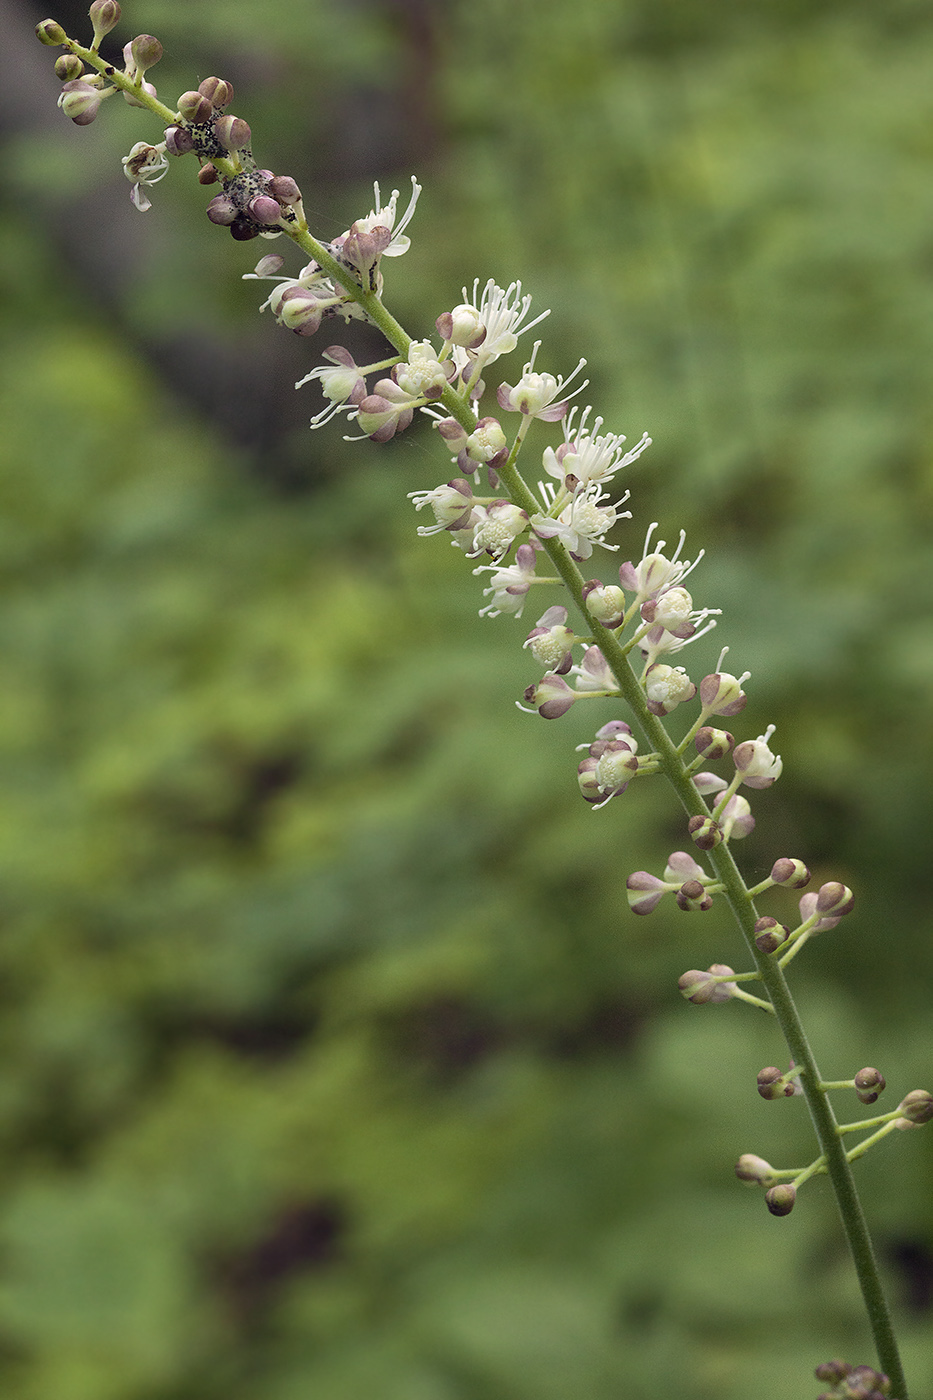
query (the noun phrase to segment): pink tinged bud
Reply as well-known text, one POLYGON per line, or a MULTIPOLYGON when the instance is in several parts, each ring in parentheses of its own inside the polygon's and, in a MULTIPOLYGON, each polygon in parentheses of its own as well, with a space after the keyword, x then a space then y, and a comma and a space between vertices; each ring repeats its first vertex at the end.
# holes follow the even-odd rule
POLYGON ((208 205, 206 210, 209 220, 218 225, 225 226, 232 225, 239 213, 237 206, 226 195, 222 194, 212 199, 208 205))
POLYGON ((721 822, 726 839, 740 839, 748 835, 755 828, 755 819, 751 812, 749 804, 745 798, 739 795, 734 795, 727 804, 721 815, 721 822))
POLYGON ((477 349, 486 338, 487 328, 481 321, 479 313, 474 307, 464 304, 437 317, 435 324, 437 330, 444 341, 469 349, 477 349))
POLYGON ((543 718, 550 719, 559 718, 570 709, 576 698, 576 694, 559 675, 549 673, 544 676, 538 684, 529 686, 524 693, 524 697, 528 704, 534 707, 543 718))
POLYGON ((772 752, 768 745, 768 741, 774 731, 774 726, 770 726, 765 734, 751 741, 746 741, 737 746, 733 752, 733 760, 744 784, 757 789, 769 787, 779 777, 782 770, 782 760, 772 752))
POLYGON ((40 42, 48 46, 59 46, 65 42, 67 35, 59 23, 51 19, 47 19, 40 22, 36 27, 36 35, 40 42))
POLYGON ((755 942, 759 949, 766 954, 774 953, 785 943, 789 935, 789 929, 770 916, 764 916, 755 922, 755 942))
POLYGON ((785 1081, 781 1070, 773 1066, 762 1069, 757 1076, 757 1089, 759 1094, 763 1099, 771 1101, 783 1097, 789 1097, 794 1095, 795 1091, 794 1085, 785 1081))
POLYGON ((55 74, 62 83, 78 79, 84 73, 84 66, 82 62, 76 55, 68 53, 57 58, 54 67, 55 74))
POLYGON ((94 38, 93 49, 97 49, 102 38, 114 28, 121 18, 121 7, 115 0, 94 0, 90 7, 89 14, 94 32, 94 38))
POLYGON ((720 1004, 731 999, 736 989, 736 983, 732 981, 719 981, 715 979, 732 976, 735 970, 726 965, 714 964, 707 971, 691 970, 682 974, 678 981, 678 986, 683 996, 693 1004, 720 1004))
POLYGON ((208 162, 199 169, 198 176, 198 183, 204 186, 216 183, 220 178, 219 173, 214 165, 208 162))
POLYGON ((593 804, 601 803, 606 795, 601 792, 596 774, 598 759, 592 756, 587 756, 578 766, 577 776, 580 792, 586 801, 593 804))
POLYGON ((796 1187, 789 1183, 781 1183, 767 1190, 765 1198, 768 1209, 771 1214, 780 1217, 788 1215, 794 1207, 796 1196, 796 1187))
POLYGON ((163 55, 163 47, 159 40, 151 35, 140 35, 130 42, 129 48, 136 76, 141 78, 145 71, 159 62, 163 55))
POLYGON ((727 673, 718 672, 707 676, 700 682, 699 693, 704 711, 725 716, 732 716, 743 710, 747 702, 747 697, 741 689, 741 680, 727 673))
POLYGON ((698 815, 690 818, 688 825, 688 831, 694 844, 701 850, 709 850, 720 844, 723 839, 723 832, 721 826, 711 817, 704 817, 698 815))
POLYGON ((816 900, 816 911, 823 917, 833 917, 837 919, 842 917, 850 912, 854 906, 854 896, 851 890, 839 882, 830 882, 820 887, 816 900))
POLYGON ((764 1159, 754 1154, 747 1153, 741 1155, 735 1167, 735 1173, 739 1180, 758 1185, 767 1185, 774 1181, 776 1173, 774 1168, 764 1159))
MULTIPOLYGON (((817 912, 816 907, 818 896, 816 892, 810 892, 803 895, 798 902, 802 922, 806 923, 813 919, 817 912)), ((839 921, 839 917, 824 917, 818 919, 814 926, 809 930, 812 935, 835 928, 839 921)))
POLYGON ((688 879, 702 880, 705 876, 705 871, 688 852, 677 851, 671 854, 664 872, 664 879, 670 884, 678 883, 688 879))
POLYGON ((647 669, 644 683, 648 709, 657 716, 667 715, 682 703, 691 699, 696 695, 696 687, 690 680, 683 668, 669 666, 663 663, 655 663, 647 669))
POLYGON ((213 126, 214 135, 220 144, 227 150, 231 152, 237 152, 248 146, 251 140, 251 130, 249 126, 243 119, 230 115, 225 115, 217 119, 213 126))
POLYGON ((187 121, 193 124, 202 124, 210 120, 213 114, 213 109, 208 99, 199 92, 191 91, 186 91, 178 98, 177 109, 181 116, 187 121))
POLYGON ((194 141, 189 132, 184 127, 172 126, 165 129, 165 143, 166 149, 171 155, 179 157, 189 153, 195 149, 194 141))
POLYGON ((378 392, 361 400, 357 413, 358 420, 366 433, 375 441, 384 442, 409 426, 414 415, 407 396, 390 380, 379 380, 375 387, 378 392))
POLYGON ((817 1380, 836 1383, 847 1378, 854 1369, 850 1364, 842 1360, 833 1360, 816 1367, 814 1373, 817 1380))
POLYGON ((697 789, 702 795, 707 796, 722 792, 728 785, 725 780, 715 773, 703 771, 694 775, 692 781, 697 789))
POLYGON ((710 761, 714 761, 723 757, 731 751, 734 745, 734 737, 729 732, 703 725, 697 732, 694 741, 697 752, 710 761))
POLYGON ((301 192, 295 180, 287 176, 273 176, 269 181, 268 192, 280 205, 291 206, 297 204, 301 201, 301 192))
POLYGON ((691 880, 684 883, 675 895, 675 900, 679 908, 685 912, 707 912, 712 905, 712 898, 701 883, 697 880, 691 880))
POLYGON ((211 76, 203 80, 199 85, 198 91, 216 108, 221 108, 229 104, 235 94, 232 84, 215 76, 211 76))
POLYGON ((640 610, 643 621, 659 625, 665 630, 682 639, 686 640, 693 636, 697 628, 691 617, 693 604, 691 595, 683 587, 672 587, 656 598, 648 600, 643 604, 640 610))
POLYGON ((793 858, 780 858, 773 865, 770 876, 774 884, 791 888, 804 888, 810 879, 810 871, 803 862, 793 858))
POLYGON ((588 613, 596 621, 609 630, 613 630, 619 627, 623 621, 625 605, 625 596, 622 589, 614 585, 604 585, 600 580, 592 580, 584 585, 583 596, 588 613))
POLYGON ((618 691, 618 685, 599 647, 592 646, 586 650, 580 670, 577 687, 581 691, 603 690, 618 691))
POLYGON ((78 125, 88 125, 95 119, 100 107, 104 94, 102 90, 91 85, 82 79, 66 82, 57 103, 66 116, 78 125))
POLYGON ((248 214, 260 224, 265 225, 271 225, 280 221, 282 212, 281 208, 277 201, 267 195, 261 194, 254 197, 247 206, 248 214))
POLYGON ((383 225, 375 225, 372 229, 366 230, 359 227, 358 223, 354 223, 335 251, 341 262, 363 275, 370 273, 391 242, 391 231, 383 225))
POLYGON ((865 1105, 874 1103, 887 1085, 883 1075, 875 1067, 867 1067, 860 1070, 854 1077, 854 1084, 859 1101, 865 1105))
POLYGON ((646 916, 655 909, 668 888, 665 882, 645 871, 636 871, 628 877, 626 883, 628 904, 633 913, 646 916))
POLYGON ((933 1116, 933 1094, 925 1090, 913 1090, 905 1097, 898 1106, 898 1112, 902 1115, 895 1125, 899 1128, 906 1126, 919 1126, 928 1122, 933 1116))

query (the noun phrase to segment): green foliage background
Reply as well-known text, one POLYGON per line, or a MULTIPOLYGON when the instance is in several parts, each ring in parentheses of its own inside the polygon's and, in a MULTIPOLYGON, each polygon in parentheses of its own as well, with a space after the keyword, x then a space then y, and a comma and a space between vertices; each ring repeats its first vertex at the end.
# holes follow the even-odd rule
MULTIPOLYGON (((812 1395, 812 1366, 833 1354, 873 1360, 826 1185, 811 1183, 788 1220, 773 1220, 730 1171, 741 1150, 802 1163, 811 1151, 802 1101, 763 1104, 754 1072, 781 1057, 774 1029, 739 1005, 695 1010, 676 995, 682 969, 743 958, 723 911, 635 920, 625 908, 624 879, 685 842, 666 794, 646 783, 594 816, 576 795, 574 750, 611 711, 541 725, 511 704, 537 672, 519 644, 534 619, 479 621, 477 581, 443 540, 416 541, 407 493, 448 474, 428 431, 380 448, 305 427, 318 401, 290 387, 335 336, 291 338, 255 314, 263 287, 238 279, 270 245, 237 245, 209 225, 187 162, 172 168, 144 219, 129 208, 118 156, 155 130, 116 99, 83 131, 54 112, 53 54, 35 47, 33 98, 7 143, 0 341, 0 1044, 0 1378, 14 1400, 585 1400, 812 1395)), ((138 0, 117 35, 156 32, 167 52, 154 77, 166 101, 212 71, 232 78, 259 157, 298 178, 325 238, 370 207, 370 183, 426 182, 409 256, 387 268, 388 302, 418 336, 473 278, 520 279, 549 317, 540 366, 565 373, 584 354, 608 428, 656 439, 630 476, 635 520, 619 529, 620 559, 637 557, 649 521, 707 551, 693 594, 725 615, 688 663, 698 677, 728 642, 732 667, 753 671, 743 736, 775 720, 786 776, 754 800, 759 826, 742 851, 751 877, 788 853, 857 890, 857 912, 793 966, 819 1056, 831 1078, 878 1063, 891 1101, 932 1079, 928 1004, 933 968, 928 907, 933 181, 932 13, 920 2, 552 0, 284 5, 273 11, 237 0, 138 0)), ((858 1166, 918 1396, 933 1394, 933 1140, 905 1133, 858 1166)))

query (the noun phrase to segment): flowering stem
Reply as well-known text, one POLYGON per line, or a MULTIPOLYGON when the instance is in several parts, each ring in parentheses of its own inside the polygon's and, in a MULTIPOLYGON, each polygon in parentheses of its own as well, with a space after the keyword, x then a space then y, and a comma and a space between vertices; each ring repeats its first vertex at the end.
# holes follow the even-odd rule
MULTIPOLYGON (((780 963, 774 956, 762 953, 754 940, 757 911, 726 841, 706 853, 766 990, 793 1062, 801 1071, 801 1083, 827 1172, 831 1181, 871 1327, 880 1365, 891 1381, 892 1396, 907 1400, 907 1389, 897 1343, 865 1216, 829 1097, 821 1087, 820 1072, 780 963)), ((687 765, 660 719, 648 710, 644 691, 620 643, 610 631, 604 631, 597 643, 624 697, 688 816, 708 816, 708 809, 687 771, 687 765)), ((593 626, 583 598, 584 579, 578 567, 560 541, 547 538, 541 542, 588 626, 593 626)), ((512 463, 498 468, 499 478, 513 502, 532 515, 539 504, 512 463)), ((473 426, 461 416, 463 426, 473 426)))

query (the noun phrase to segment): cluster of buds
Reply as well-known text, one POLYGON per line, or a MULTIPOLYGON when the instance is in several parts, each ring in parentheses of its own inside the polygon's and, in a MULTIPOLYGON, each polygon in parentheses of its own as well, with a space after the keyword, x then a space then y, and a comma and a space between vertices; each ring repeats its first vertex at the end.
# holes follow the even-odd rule
POLYGON ((131 196, 136 207, 144 211, 151 206, 145 189, 162 178, 168 168, 168 157, 195 153, 200 163, 199 182, 208 185, 221 181, 223 191, 210 202, 207 212, 212 222, 228 227, 235 238, 243 241, 260 235, 273 236, 304 223, 300 192, 294 180, 257 167, 251 151, 251 131, 246 121, 225 111, 234 96, 231 82, 215 77, 204 78, 196 91, 182 93, 174 112, 159 102, 156 88, 144 76, 163 56, 163 45, 152 35, 139 35, 123 47, 124 68, 103 61, 98 51, 101 41, 120 21, 121 10, 117 0, 94 0, 89 12, 94 40, 87 49, 68 37, 60 24, 53 20, 42 20, 36 31, 41 42, 67 50, 55 62, 55 73, 64 83, 58 105, 79 126, 94 121, 104 100, 120 91, 129 104, 154 111, 165 124, 164 139, 156 144, 137 142, 122 163, 132 187, 131 196))
MULTIPOLYGON (((745 1152, 737 1161, 734 1172, 740 1181, 765 1188, 765 1200, 770 1213, 780 1216, 787 1215, 793 1208, 799 1188, 812 1177, 827 1172, 825 1155, 820 1155, 805 1168, 778 1169, 757 1155, 745 1152)), ((933 1094, 926 1090, 914 1090, 907 1094, 893 1111, 876 1117, 838 1125, 838 1136, 870 1130, 870 1134, 846 1152, 846 1157, 851 1162, 860 1157, 891 1133, 919 1127, 933 1119, 933 1094)), ((794 1096, 802 1092, 799 1081, 800 1070, 792 1064, 786 1073, 770 1065, 757 1074, 757 1089, 763 1098, 770 1100, 794 1096)), ((860 1101, 867 1104, 874 1103, 885 1087, 884 1076, 875 1067, 865 1067, 850 1080, 820 1083, 820 1091, 854 1089, 860 1101)))
POLYGON ((890 1382, 886 1375, 866 1365, 852 1365, 842 1360, 832 1360, 816 1367, 814 1373, 817 1380, 830 1383, 831 1388, 822 1392, 816 1400, 885 1400, 890 1394, 890 1382))

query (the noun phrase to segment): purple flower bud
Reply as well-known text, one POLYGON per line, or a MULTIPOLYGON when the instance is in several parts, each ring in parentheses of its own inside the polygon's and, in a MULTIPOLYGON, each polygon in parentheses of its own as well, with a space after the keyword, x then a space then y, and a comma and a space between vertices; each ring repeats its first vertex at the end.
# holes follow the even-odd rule
POLYGON ((217 182, 220 178, 219 173, 215 167, 209 161, 198 171, 198 182, 202 185, 209 185, 217 182))
POLYGON ((121 8, 116 0, 94 0, 90 7, 89 14, 94 32, 94 51, 98 48, 102 38, 114 28, 121 18, 121 8))
POLYGON ((248 124, 242 119, 229 114, 217 119, 213 126, 214 135, 220 144, 231 153, 241 150, 249 145, 251 138, 251 130, 248 124))
POLYGON ((234 90, 232 84, 215 76, 211 76, 203 80, 199 85, 198 91, 216 108, 221 108, 227 105, 233 100, 234 90))
POLYGON ((668 888, 665 882, 645 871, 635 871, 626 880, 628 904, 632 912, 639 915, 647 915, 655 909, 668 888))
POLYGON ((809 870, 803 862, 794 858, 785 858, 777 859, 773 866, 770 876, 774 884, 794 889, 806 887, 811 877, 809 870))
POLYGON ((742 1181, 759 1185, 766 1185, 775 1179, 775 1169, 764 1159, 754 1154, 746 1153, 741 1155, 735 1167, 735 1175, 742 1181))
POLYGON ((102 90, 81 79, 77 79, 64 84, 58 103, 65 114, 77 125, 88 125, 96 118, 104 95, 102 90))
POLYGON ((693 842, 700 850, 709 850, 720 844, 723 839, 723 832, 721 826, 710 816, 705 817, 698 815, 690 818, 687 828, 693 842))
POLYGON ((138 36, 131 41, 129 47, 135 69, 136 76, 141 77, 145 71, 159 62, 163 55, 163 47, 160 41, 153 36, 144 34, 138 36))
POLYGON ((548 672, 538 684, 529 686, 524 693, 524 699, 537 710, 543 718, 552 719, 560 717, 568 711, 576 700, 576 694, 560 676, 548 672))
POLYGON ((55 74, 62 83, 79 79, 84 71, 84 66, 81 60, 74 54, 66 53, 57 58, 54 67, 55 74))
POLYGON ((699 691, 703 709, 709 713, 714 713, 724 716, 732 716, 743 710, 747 702, 747 697, 741 689, 741 683, 748 677, 737 678, 731 674, 718 672, 707 676, 700 682, 699 691))
POLYGON ((181 156, 189 153, 194 150, 194 141, 187 129, 176 126, 171 126, 165 129, 165 140, 166 150, 174 156, 181 156))
POLYGON ((780 1183, 766 1192, 765 1198, 769 1212, 773 1215, 781 1217, 789 1214, 794 1206, 796 1198, 796 1187, 790 1183, 780 1183))
POLYGON ((792 1083, 785 1082, 782 1071, 774 1066, 768 1066, 757 1073, 757 1089, 760 1096, 766 1100, 772 1101, 781 1097, 789 1097, 794 1095, 794 1087, 792 1083))
POLYGON ((235 204, 224 194, 220 194, 210 201, 207 207, 207 215, 211 222, 224 226, 232 225, 240 212, 235 204))
POLYGON ((282 205, 289 206, 299 203, 301 199, 301 192, 295 180, 287 176, 274 176, 269 180, 268 189, 270 195, 282 205))
POLYGON ((735 970, 726 965, 714 964, 707 971, 693 970, 684 973, 678 980, 678 986, 683 996, 694 1004, 720 1004, 731 999, 736 989, 736 982, 727 980, 723 982, 717 979, 731 977, 735 970))
POLYGON ((859 1101, 865 1105, 874 1103, 887 1085, 883 1075, 875 1067, 866 1067, 857 1072, 854 1078, 854 1083, 859 1101))
POLYGON ((829 882, 820 887, 817 895, 815 908, 821 917, 832 917, 838 919, 849 913, 854 906, 854 895, 850 889, 839 882, 829 882))
MULTIPOLYGON (((898 1106, 898 1111, 901 1115, 901 1119, 911 1125, 918 1126, 927 1122, 933 1117, 933 1094, 925 1090, 914 1090, 909 1093, 898 1106)), ((900 1127, 901 1120, 897 1120, 900 1127)))
POLYGON ((48 46, 59 46, 65 42, 67 35, 59 23, 51 19, 47 19, 40 22, 36 27, 36 35, 40 42, 48 46))
POLYGON ((605 585, 599 580, 591 580, 584 585, 583 596, 588 613, 605 628, 612 630, 620 626, 623 620, 625 604, 624 592, 620 587, 613 585, 605 585))
POLYGON ((755 922, 755 943, 764 954, 772 954, 785 943, 789 934, 789 929, 770 916, 763 916, 755 922))
POLYGON ((706 912, 712 905, 712 898, 698 879, 685 882, 676 892, 675 899, 678 906, 683 912, 706 912))
POLYGON ((254 197, 249 203, 247 207, 249 213, 259 224, 268 225, 277 223, 281 218, 281 207, 276 200, 265 194, 261 194, 254 197))
POLYGON ((710 761, 714 761, 728 754, 734 746, 734 738, 732 734, 726 731, 707 726, 703 726, 698 730, 694 739, 694 744, 698 752, 710 761))
POLYGON ((213 113, 213 109, 210 103, 200 92, 186 91, 178 98, 177 109, 183 118, 193 124, 202 124, 210 119, 213 113))
POLYGON ((771 751, 768 742, 774 730, 773 724, 760 736, 754 740, 742 742, 733 751, 733 761, 737 770, 742 776, 742 782, 746 785, 757 789, 771 786, 780 775, 782 768, 782 759, 771 751))

